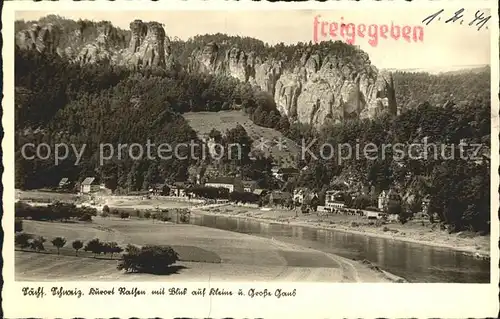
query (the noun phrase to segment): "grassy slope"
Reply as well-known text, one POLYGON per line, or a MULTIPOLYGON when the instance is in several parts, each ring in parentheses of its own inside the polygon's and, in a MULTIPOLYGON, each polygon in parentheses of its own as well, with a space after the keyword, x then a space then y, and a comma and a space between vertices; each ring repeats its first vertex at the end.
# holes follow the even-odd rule
POLYGON ((273 129, 263 127, 255 125, 242 111, 222 111, 218 112, 190 112, 183 115, 185 119, 189 121, 190 126, 196 131, 200 137, 208 133, 214 128, 218 130, 224 134, 227 130, 235 127, 239 124, 243 126, 249 135, 254 141, 254 147, 257 147, 259 140, 262 138, 269 141, 266 145, 273 146, 268 149, 264 150, 266 154, 270 154, 276 161, 282 157, 282 166, 295 166, 292 156, 297 156, 300 150, 299 146, 291 140, 283 136, 283 134, 273 129), (287 147, 280 150, 272 141, 277 141, 281 138, 287 147))

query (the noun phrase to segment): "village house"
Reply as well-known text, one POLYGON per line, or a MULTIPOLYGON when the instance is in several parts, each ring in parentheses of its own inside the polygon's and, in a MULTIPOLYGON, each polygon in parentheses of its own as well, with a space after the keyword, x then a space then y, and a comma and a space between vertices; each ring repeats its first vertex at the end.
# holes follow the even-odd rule
POLYGON ((386 194, 387 195, 385 190, 384 190, 379 194, 378 199, 378 203, 377 208, 381 211, 383 211, 385 207, 386 198, 386 194))
POLYGON ((342 191, 338 190, 330 190, 326 192, 325 197, 325 207, 329 210, 339 209, 343 209, 345 206, 345 204, 343 200, 342 191))
POLYGON ((86 194, 90 193, 97 192, 100 190, 100 185, 96 182, 96 178, 94 177, 88 177, 84 179, 80 186, 80 192, 86 194))
POLYGON ((168 186, 169 190, 169 196, 180 197, 186 197, 187 195, 186 191, 187 187, 186 183, 182 182, 174 182, 173 184, 168 186))
POLYGON ((389 203, 393 202, 400 203, 401 201, 401 196, 395 191, 391 189, 391 190, 387 191, 383 191, 379 194, 378 199, 378 204, 377 208, 381 211, 383 212, 387 211, 389 203))
POLYGON ((280 180, 285 181, 289 179, 291 177, 298 175, 300 171, 298 169, 291 167, 284 167, 286 168, 281 168, 278 170, 276 178, 280 180))
POLYGON ((257 190, 258 183, 255 181, 242 181, 243 187, 243 191, 246 192, 253 192, 256 188, 257 190))
POLYGON ((71 183, 68 178, 64 177, 66 178, 62 178, 58 185, 58 188, 61 189, 67 189, 71 187, 71 183))
POLYGON ((161 196, 168 196, 170 193, 170 189, 167 184, 163 183, 159 183, 161 184, 154 184, 149 190, 150 195, 161 196))
POLYGON ((377 211, 367 210, 363 210, 363 215, 369 219, 380 219, 385 215, 382 213, 377 211))
POLYGON ((422 214, 427 215, 428 215, 429 211, 430 197, 431 196, 427 195, 422 199, 421 210, 422 214))
POLYGON ((293 201, 298 205, 300 205, 304 203, 304 198, 307 191, 307 189, 305 188, 295 188, 293 192, 293 201))
POLYGON ((278 178, 278 173, 280 169, 281 168, 277 166, 273 166, 271 169, 271 173, 273 177, 278 178))
POLYGON ((258 189, 260 188, 253 190, 253 194, 258 195, 260 199, 261 198, 265 196, 266 196, 267 192, 267 190, 263 189, 258 189))
POLYGON ((244 191, 243 184, 238 178, 230 177, 217 177, 215 178, 209 179, 205 184, 205 186, 209 187, 220 188, 224 188, 228 189, 230 193, 234 191, 244 191))

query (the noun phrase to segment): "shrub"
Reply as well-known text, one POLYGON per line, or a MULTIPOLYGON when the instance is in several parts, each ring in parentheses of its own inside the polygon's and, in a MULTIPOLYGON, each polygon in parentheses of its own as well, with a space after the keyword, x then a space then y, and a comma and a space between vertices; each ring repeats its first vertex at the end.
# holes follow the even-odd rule
POLYGON ((82 215, 79 219, 79 221, 86 221, 84 222, 92 221, 92 215, 90 213, 86 213, 82 215))
POLYGON ((136 272, 156 274, 166 274, 170 271, 170 266, 179 260, 178 253, 169 246, 161 246, 151 245, 145 246, 139 249, 138 246, 128 245, 126 249, 126 253, 122 255, 122 259, 117 266, 118 270, 124 270, 127 272, 136 272))
POLYGON ((127 212, 122 211, 121 213, 120 211, 120 217, 121 219, 125 219, 129 218, 130 214, 127 212))
POLYGON ((171 217, 168 216, 164 214, 160 216, 159 219, 160 221, 167 222, 171 221, 171 217))
POLYGON ((26 248, 30 246, 30 241, 32 238, 33 237, 25 233, 19 233, 15 235, 15 245, 20 247, 21 248, 26 248))
POLYGON ((23 230, 23 224, 21 219, 17 218, 15 220, 15 232, 22 232, 23 230))
POLYGON ((384 226, 382 230, 385 232, 389 231, 390 229, 386 226, 384 226))
POLYGON ((144 214, 144 218, 148 219, 151 218, 151 213, 148 211, 147 210, 144 214))
POLYGON ((182 223, 189 223, 190 219, 190 212, 186 209, 182 209, 184 210, 179 211, 180 216, 179 221, 182 223))
POLYGON ((383 220, 378 219, 378 220, 375 221, 375 225, 376 227, 380 227, 386 224, 387 223, 383 220))
POLYGON ((105 215, 103 214, 109 215, 110 213, 110 207, 109 209, 108 205, 104 205, 102 209, 102 214, 105 215))

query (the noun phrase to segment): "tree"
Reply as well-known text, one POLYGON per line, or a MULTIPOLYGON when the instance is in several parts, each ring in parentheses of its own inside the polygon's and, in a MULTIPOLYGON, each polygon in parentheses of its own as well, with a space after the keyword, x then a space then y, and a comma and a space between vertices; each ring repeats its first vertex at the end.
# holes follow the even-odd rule
POLYGON ((148 211, 147 210, 144 214, 144 217, 147 219, 151 218, 151 213, 148 211))
POLYGON ((57 253, 59 256, 60 252, 60 248, 62 248, 66 243, 66 239, 63 237, 55 237, 51 242, 57 249, 57 253))
POLYGON ((83 242, 79 240, 76 240, 72 242, 72 246, 75 251, 75 256, 78 256, 78 252, 82 247, 83 249, 83 242))
POLYGON ((92 252, 94 254, 94 258, 96 258, 97 255, 102 253, 103 251, 103 243, 99 241, 100 240, 96 238, 94 239, 93 239, 86 244, 84 250, 92 252))
POLYGON ((15 221, 15 230, 16 234, 18 232, 22 232, 23 230, 23 223, 21 219, 16 218, 15 221))
POLYGON ((102 217, 105 217, 109 216, 110 212, 110 207, 109 209, 108 205, 104 205, 102 209, 102 217))
POLYGON ((26 248, 30 246, 30 241, 32 237, 29 235, 25 233, 19 233, 15 235, 15 245, 20 247, 21 248, 26 248))
POLYGON ((123 249, 115 242, 109 242, 104 245, 104 249, 105 253, 109 253, 111 254, 111 258, 113 258, 114 253, 119 253, 123 251, 123 249))
POLYGON ((40 236, 38 238, 34 239, 31 240, 30 245, 31 249, 32 249, 38 252, 43 251, 45 251, 44 244, 46 241, 46 239, 44 237, 40 236))
POLYGON ((127 272, 137 272, 157 274, 168 274, 170 266, 179 260, 178 253, 169 246, 165 246, 149 245, 139 248, 129 244, 126 249, 126 253, 122 255, 122 259, 116 268, 119 270, 124 270, 127 272))

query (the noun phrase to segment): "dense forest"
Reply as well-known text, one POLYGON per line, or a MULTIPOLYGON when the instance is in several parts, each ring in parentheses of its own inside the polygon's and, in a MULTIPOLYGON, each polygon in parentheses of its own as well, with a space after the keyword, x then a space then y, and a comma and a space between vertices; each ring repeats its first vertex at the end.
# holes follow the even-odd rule
POLYGON ((407 72, 399 71, 393 72, 397 102, 401 112, 414 108, 423 103, 428 102, 436 106, 442 106, 448 101, 454 101, 458 107, 465 106, 468 102, 478 98, 482 99, 489 98, 490 90, 490 67, 485 67, 480 70, 465 71, 457 74, 453 73, 447 73, 436 75, 423 72, 407 72))
MULTIPOLYGON (((265 126, 274 127, 281 123, 288 123, 287 119, 280 116, 275 107, 268 98, 233 79, 184 73, 144 72, 130 73, 124 69, 108 67, 101 65, 85 67, 70 63, 57 56, 41 55, 32 51, 16 50, 16 179, 16 188, 37 188, 57 184, 62 177, 69 177, 74 180, 81 180, 86 176, 98 174, 104 182, 109 180, 113 190, 120 187, 133 191, 147 188, 150 183, 164 182, 166 178, 171 181, 187 180, 189 167, 199 163, 202 154, 195 154, 188 160, 135 161, 125 160, 100 166, 99 143, 109 143, 115 146, 121 143, 145 145, 148 140, 153 144, 167 143, 173 145, 193 141, 201 145, 195 133, 180 114, 191 111, 215 111, 231 109, 234 101, 239 102, 238 107, 251 114, 255 113, 259 116, 253 116, 265 126), (54 145, 58 143, 74 144, 79 148, 85 145, 83 160, 78 166, 74 166, 75 158, 70 158, 55 167, 54 160, 24 160, 20 148, 27 143, 54 145)), ((238 143, 251 145, 249 137, 241 126, 227 132, 218 132, 224 139, 223 144, 238 143)), ((269 159, 256 160, 251 163, 247 161, 249 149, 240 163, 236 163, 232 166, 245 166, 248 177, 255 177, 253 165, 265 165, 269 170, 269 159)))
MULTIPOLYGON (((433 75, 422 73, 395 72, 394 76, 399 112, 398 116, 382 116, 369 120, 350 120, 340 124, 326 125, 319 130, 303 124, 293 123, 278 113, 273 97, 233 78, 191 73, 183 69, 170 72, 159 70, 132 71, 120 67, 105 65, 76 65, 58 56, 17 49, 15 53, 16 188, 27 189, 55 186, 63 176, 79 182, 87 176, 94 176, 117 192, 144 190, 154 183, 192 180, 199 168, 214 165, 231 174, 240 174, 245 178, 257 180, 261 187, 278 187, 288 191, 302 185, 324 194, 326 190, 344 181, 349 184, 352 192, 364 197, 363 188, 378 190, 397 188, 408 198, 406 210, 417 210, 422 198, 430 196, 430 209, 454 229, 489 230, 489 209, 490 169, 488 160, 397 157, 393 150, 373 160, 362 157, 320 159, 309 155, 302 160, 298 154, 298 168, 304 168, 302 174, 280 185, 271 179, 272 159, 256 153, 250 160, 248 147, 240 160, 225 159, 216 163, 209 158, 134 160, 129 158, 109 160, 100 166, 99 143, 167 143, 174 145, 191 141, 202 144, 196 133, 182 116, 184 112, 214 111, 240 109, 256 124, 278 130, 301 145, 314 142, 310 149, 313 154, 320 154, 322 143, 334 146, 342 144, 365 146, 370 143, 377 145, 402 143, 406 152, 410 143, 426 142, 455 146, 462 141, 486 145, 476 157, 489 153, 490 137, 490 110, 489 69, 474 74, 433 75), (52 145, 59 143, 86 145, 81 163, 75 165, 74 155, 56 166, 54 160, 25 160, 19 150, 26 143, 39 144, 43 142, 52 145)), ((295 63, 306 50, 331 50, 352 58, 356 64, 357 48, 336 42, 319 45, 305 44, 270 46, 256 39, 215 34, 196 37, 185 42, 172 38, 172 51, 181 65, 187 64, 191 52, 214 40, 224 49, 237 46, 246 51, 254 51, 259 55, 295 63)), ((220 132, 215 128, 209 135, 224 145, 235 143, 252 145, 244 127, 238 126, 230 131, 220 132)), ((83 26, 82 31, 90 32, 94 27, 83 26)), ((124 31, 118 35, 126 40, 128 33, 124 31)))

